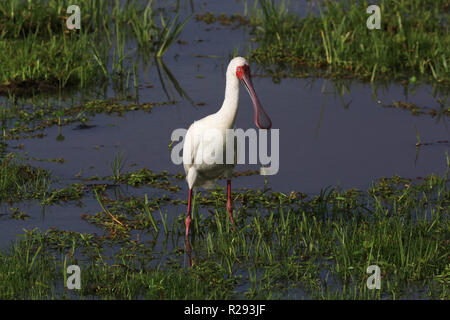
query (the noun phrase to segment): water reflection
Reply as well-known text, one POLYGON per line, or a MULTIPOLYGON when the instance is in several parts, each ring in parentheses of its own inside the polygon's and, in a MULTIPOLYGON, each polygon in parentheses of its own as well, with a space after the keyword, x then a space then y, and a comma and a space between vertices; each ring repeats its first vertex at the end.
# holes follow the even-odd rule
POLYGON ((185 237, 185 245, 186 251, 185 249, 188 265, 188 267, 191 267, 192 265, 192 257, 191 246, 190 242, 189 237, 187 234, 185 237))
POLYGON ((172 73, 165 63, 164 63, 163 59, 155 58, 155 64, 158 74, 161 85, 166 95, 168 100, 171 101, 175 100, 173 95, 169 93, 167 83, 170 83, 180 97, 184 98, 188 101, 194 106, 194 102, 189 96, 186 92, 181 86, 177 79, 172 73))
POLYGON ((62 127, 60 126, 58 126, 58 134, 56 138, 56 141, 61 142, 63 142, 65 140, 65 136, 62 135, 62 127))

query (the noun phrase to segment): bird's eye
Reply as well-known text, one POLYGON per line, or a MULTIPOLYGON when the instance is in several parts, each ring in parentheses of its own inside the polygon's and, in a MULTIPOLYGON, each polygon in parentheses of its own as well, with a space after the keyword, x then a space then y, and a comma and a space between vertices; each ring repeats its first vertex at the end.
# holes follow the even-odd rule
POLYGON ((242 80, 243 74, 244 74, 243 67, 239 66, 236 69, 236 76, 240 79, 242 80))

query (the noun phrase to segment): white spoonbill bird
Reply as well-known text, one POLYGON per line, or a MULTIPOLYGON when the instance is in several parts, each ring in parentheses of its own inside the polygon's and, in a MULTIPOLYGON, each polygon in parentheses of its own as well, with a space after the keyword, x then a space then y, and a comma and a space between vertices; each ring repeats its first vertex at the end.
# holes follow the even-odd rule
MULTIPOLYGON (((189 189, 187 215, 185 223, 186 225, 186 238, 189 233, 189 227, 191 220, 191 202, 193 189, 200 187, 211 188, 219 177, 223 175, 227 178, 227 209, 231 223, 234 224, 232 213, 231 194, 231 183, 232 171, 236 163, 236 156, 234 156, 234 163, 228 164, 224 161, 205 161, 205 159, 215 159, 215 150, 223 150, 223 159, 226 158, 226 129, 234 129, 235 118, 238 109, 239 95, 239 82, 242 81, 250 96, 254 106, 254 120, 257 127, 261 129, 270 129, 272 124, 270 119, 263 109, 253 87, 249 66, 246 59, 241 57, 236 57, 230 61, 226 74, 226 80, 225 97, 221 108, 215 113, 194 122, 189 128, 185 136, 183 150, 183 162, 189 189), (214 139, 205 139, 204 137, 209 132, 214 132, 219 134, 218 138, 214 139)), ((236 142, 234 146, 236 151, 236 142)))

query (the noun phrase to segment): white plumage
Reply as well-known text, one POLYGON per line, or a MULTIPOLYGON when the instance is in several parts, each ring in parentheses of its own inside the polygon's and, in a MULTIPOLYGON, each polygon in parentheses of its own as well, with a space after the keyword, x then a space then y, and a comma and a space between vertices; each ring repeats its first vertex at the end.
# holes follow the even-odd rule
POLYGON ((255 116, 254 120, 257 127, 264 129, 270 129, 271 125, 271 120, 264 111, 257 97, 252 84, 249 66, 245 58, 240 57, 236 57, 229 63, 226 74, 226 80, 225 97, 221 108, 215 113, 194 122, 189 128, 184 138, 183 153, 183 162, 189 189, 188 211, 186 221, 186 237, 189 231, 191 198, 192 190, 199 187, 210 188, 214 186, 216 181, 220 176, 224 176, 227 180, 228 201, 227 206, 231 221, 233 222, 231 211, 230 186, 232 171, 236 163, 236 143, 234 143, 234 163, 226 164, 226 129, 233 129, 238 108, 239 96, 239 89, 240 81, 242 81, 251 97, 254 106, 255 116), (219 164, 217 159, 222 159, 219 164))
POLYGON ((231 165, 213 163, 209 164, 204 161, 201 163, 195 163, 196 156, 202 159, 215 159, 215 154, 210 153, 220 147, 226 156, 225 144, 226 140, 225 137, 226 129, 230 129, 234 128, 235 117, 238 109, 239 95, 239 80, 235 73, 236 68, 247 64, 246 60, 241 57, 237 57, 230 62, 226 73, 226 83, 225 98, 221 108, 215 113, 194 122, 189 128, 184 139, 183 154, 183 163, 189 188, 202 187, 209 188, 213 187, 218 177, 224 174, 227 178, 231 178, 231 174, 235 164, 231 165), (214 133, 221 133, 222 139, 209 139, 205 136, 207 132, 214 133), (210 145, 207 144, 219 144, 222 146, 210 145))

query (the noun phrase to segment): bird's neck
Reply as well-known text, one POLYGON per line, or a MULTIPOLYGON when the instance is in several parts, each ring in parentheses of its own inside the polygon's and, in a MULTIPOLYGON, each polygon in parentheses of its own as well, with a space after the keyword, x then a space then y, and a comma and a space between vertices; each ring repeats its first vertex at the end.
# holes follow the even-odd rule
POLYGON ((224 124, 226 124, 227 128, 233 128, 234 126, 235 118, 237 113, 239 98, 239 80, 233 75, 228 75, 227 78, 226 83, 225 96, 222 107, 218 112, 218 114, 221 118, 224 124))

